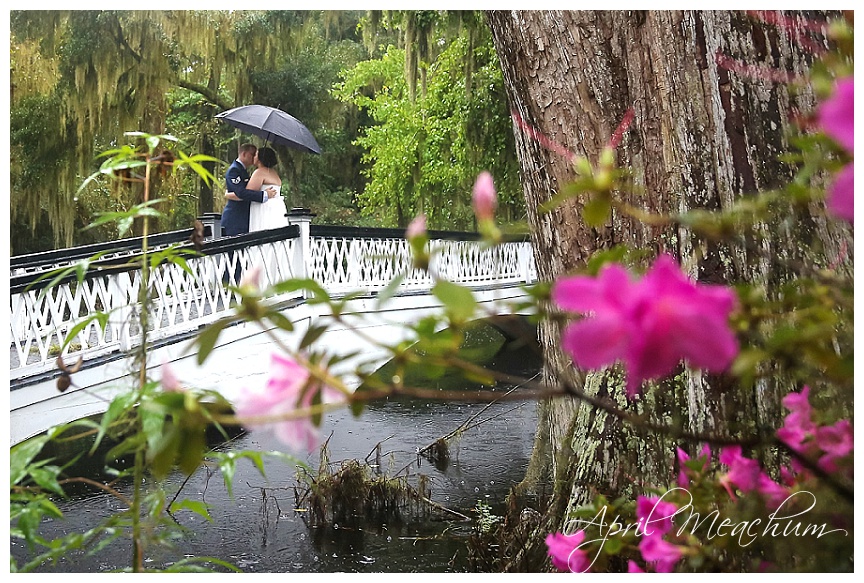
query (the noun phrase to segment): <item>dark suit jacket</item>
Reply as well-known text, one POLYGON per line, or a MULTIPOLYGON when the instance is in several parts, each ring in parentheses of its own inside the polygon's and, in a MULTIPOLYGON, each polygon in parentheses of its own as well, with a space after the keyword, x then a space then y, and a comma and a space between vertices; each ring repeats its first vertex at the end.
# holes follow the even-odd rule
POLYGON ((222 214, 221 225, 226 236, 249 233, 249 217, 250 201, 263 202, 266 192, 259 190, 250 190, 246 188, 250 177, 244 166, 236 159, 226 172, 226 182, 227 190, 235 194, 243 200, 238 201, 228 200, 222 214))

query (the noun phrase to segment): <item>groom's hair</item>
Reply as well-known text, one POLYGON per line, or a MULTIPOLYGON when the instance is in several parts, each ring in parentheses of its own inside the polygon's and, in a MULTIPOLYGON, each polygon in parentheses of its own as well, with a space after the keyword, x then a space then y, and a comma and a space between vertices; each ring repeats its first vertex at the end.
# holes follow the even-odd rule
POLYGON ((238 153, 243 153, 249 151, 253 151, 253 152, 257 150, 257 148, 254 144, 250 143, 245 143, 241 145, 240 144, 238 151, 238 153))

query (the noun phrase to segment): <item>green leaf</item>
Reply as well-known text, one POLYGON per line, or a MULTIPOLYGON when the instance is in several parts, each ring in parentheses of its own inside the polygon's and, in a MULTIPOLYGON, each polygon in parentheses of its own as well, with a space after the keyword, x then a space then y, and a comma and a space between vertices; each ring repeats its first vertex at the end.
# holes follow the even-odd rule
POLYGON ((219 320, 206 328, 199 334, 195 341, 199 347, 197 355, 197 364, 202 365, 212 351, 223 328, 228 324, 230 320, 219 320))
POLYGON ((129 409, 135 405, 137 395, 134 393, 123 393, 115 397, 111 402, 102 417, 99 427, 99 431, 93 444, 90 450, 91 455, 95 452, 113 422, 129 409))
POLYGON ((178 502, 175 502, 169 506, 172 513, 184 510, 188 510, 204 518, 209 522, 213 523, 213 520, 208 511, 210 506, 204 502, 193 500, 185 499, 178 502))
POLYGON ((46 434, 28 439, 14 446, 10 450, 10 487, 18 484, 27 474, 27 467, 32 461, 41 451, 43 447, 50 439, 46 434))
POLYGON ((270 320, 276 326, 281 329, 289 332, 294 330, 294 326, 290 319, 283 314, 279 312, 268 312, 265 317, 270 320))
POLYGON ((611 202, 608 196, 599 195, 594 197, 584 205, 582 215, 587 225, 594 227, 601 227, 607 222, 611 209, 611 202))
POLYGON ((182 450, 186 447, 183 434, 176 425, 171 424, 167 432, 163 434, 157 443, 156 447, 150 451, 150 468, 154 475, 159 479, 163 479, 173 469, 174 461, 182 450))
POLYGON ((185 428, 181 433, 182 446, 179 450, 179 466, 182 472, 188 476, 194 473, 200 465, 207 448, 205 433, 205 428, 202 426, 194 426, 189 428, 185 428))
POLYGON ((55 466, 46 466, 44 467, 31 469, 30 474, 35 483, 42 488, 63 496, 65 496, 65 492, 57 481, 57 476, 60 469, 55 466))
POLYGON ((321 299, 325 298, 328 302, 330 298, 326 291, 315 281, 311 279, 299 279, 293 278, 275 284, 270 287, 273 293, 278 294, 289 293, 295 291, 308 291, 312 293, 314 297, 321 299))
POLYGON ((459 323, 467 320, 474 315, 476 308, 476 301, 471 290, 463 286, 444 280, 436 283, 432 290, 433 295, 444 304, 445 309, 452 321, 459 323))
POLYGON ((323 333, 327 331, 328 327, 327 325, 310 325, 310 326, 304 335, 299 345, 299 349, 301 350, 313 344, 323 333))
POLYGON ((74 339, 76 335, 89 325, 93 320, 97 321, 102 331, 104 332, 108 324, 109 316, 107 313, 99 312, 95 312, 74 325, 69 331, 61 347, 61 351, 67 347, 74 339))
POLYGON ((384 289, 379 292, 376 297, 376 307, 380 308, 395 295, 405 278, 405 274, 400 274, 393 278, 384 289))
POLYGON ((611 248, 599 250, 593 253, 586 265, 586 270, 589 275, 596 276, 604 265, 611 263, 619 263, 623 261, 629 249, 623 245, 617 245, 611 248))
POLYGON ((220 456, 219 469, 223 476, 223 480, 225 484, 229 497, 233 500, 233 481, 236 470, 236 457, 233 455, 220 456))

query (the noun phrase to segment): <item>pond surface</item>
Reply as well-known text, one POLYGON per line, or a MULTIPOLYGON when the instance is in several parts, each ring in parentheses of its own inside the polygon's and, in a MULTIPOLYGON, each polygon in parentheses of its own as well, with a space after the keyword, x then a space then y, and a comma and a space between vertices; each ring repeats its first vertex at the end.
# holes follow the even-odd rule
MULTIPOLYGON (((239 461, 233 485, 234 497, 232 501, 219 472, 200 468, 182 488, 181 497, 209 504, 212 523, 191 512, 180 512, 174 517, 189 530, 175 543, 176 553, 160 549, 145 558, 147 567, 157 569, 189 556, 212 556, 231 562, 245 572, 469 572, 467 541, 476 524, 445 511, 403 512, 400 520, 366 521, 351 525, 306 526, 307 514, 295 510, 296 465, 266 457, 266 478, 247 460, 239 461)), ((523 478, 532 447, 536 423, 536 402, 454 403, 409 400, 375 403, 355 419, 347 409, 325 415, 321 430, 321 441, 327 440, 331 464, 338 466, 343 460, 375 461, 376 445, 381 444, 381 469, 390 476, 406 467, 413 486, 419 473, 429 476, 433 502, 474 519, 477 502, 488 504, 494 514, 500 514, 508 491, 523 478), (476 415, 473 424, 456 440, 449 441, 450 462, 436 466, 416 454, 476 415)), ((99 491, 57 503, 66 518, 43 524, 42 536, 52 538, 91 527, 121 507, 120 501, 99 491)), ((99 572, 129 567, 132 547, 126 540, 115 541, 95 557, 76 553, 38 571, 42 572, 99 572)), ((248 449, 277 450, 283 447, 266 432, 250 432, 218 447, 223 451, 248 449)), ((27 549, 20 541, 12 540, 11 555, 21 563, 27 559, 27 549)), ((166 490, 170 499, 185 479, 179 473, 170 477, 166 490)), ((540 367, 534 360, 515 365, 524 376, 532 376, 540 367)), ((302 459, 315 471, 319 463, 318 451, 302 459)), ((505 368, 514 368, 514 355, 506 356, 505 368)), ((500 386, 494 390, 503 394, 513 387, 500 386)))

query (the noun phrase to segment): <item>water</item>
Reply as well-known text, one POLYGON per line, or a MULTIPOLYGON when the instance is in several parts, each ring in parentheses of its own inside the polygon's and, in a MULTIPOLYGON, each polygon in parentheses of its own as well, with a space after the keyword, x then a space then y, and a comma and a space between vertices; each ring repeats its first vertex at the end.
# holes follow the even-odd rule
MULTIPOLYGON (((161 568, 189 556, 212 556, 231 562, 245 572, 469 572, 467 541, 475 525, 440 510, 425 514, 404 513, 401 520, 309 528, 304 521, 305 513, 295 511, 296 466, 268 458, 265 479, 248 460, 239 461, 233 485, 234 499, 229 497, 220 472, 201 467, 182 488, 181 498, 208 503, 213 523, 190 511, 176 514, 176 521, 188 529, 172 551, 157 548, 145 556, 146 568, 161 568)), ((500 514, 506 494, 524 477, 536 427, 536 406, 534 402, 464 403, 408 401, 375 403, 356 419, 345 409, 324 416, 320 441, 327 439, 331 463, 355 459, 374 463, 376 444, 381 444, 381 468, 390 475, 406 467, 414 486, 418 472, 431 478, 431 501, 475 519, 474 507, 480 501, 490 505, 493 512, 500 514), (450 463, 437 467, 415 454, 484 409, 474 422, 484 422, 464 432, 458 440, 450 442, 450 463)), ((51 538, 92 527, 100 519, 122 508, 122 503, 106 493, 91 493, 58 503, 66 518, 43 524, 42 535, 51 538)), ((62 558, 57 564, 39 568, 39 572, 96 572, 129 567, 132 547, 126 540, 117 540, 93 558, 79 552, 62 558)), ((277 450, 282 447, 265 432, 251 432, 219 447, 224 450, 260 449, 277 450)), ((27 559, 27 551, 20 541, 12 540, 11 554, 20 563, 27 559)), ((179 474, 170 476, 166 489, 170 500, 185 478, 179 474)), ((303 458, 315 471, 318 467, 318 452, 303 458)), ((534 374, 536 362, 521 365, 524 374, 534 374)), ((510 386, 495 389, 503 395, 510 386)))

